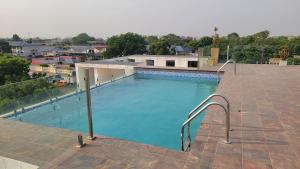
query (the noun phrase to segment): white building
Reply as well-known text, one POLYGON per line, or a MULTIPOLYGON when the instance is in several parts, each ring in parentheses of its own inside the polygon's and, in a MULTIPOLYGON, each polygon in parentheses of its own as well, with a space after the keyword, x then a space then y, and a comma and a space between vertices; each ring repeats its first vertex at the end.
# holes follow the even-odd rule
POLYGON ((133 56, 129 56, 125 57, 127 58, 129 62, 135 62, 142 63, 144 67, 145 66, 161 67, 163 68, 167 67, 182 68, 187 68, 185 69, 192 68, 198 68, 198 64, 201 67, 205 65, 207 65, 208 58, 198 58, 198 56, 194 55, 131 55, 133 56))
POLYGON ((85 87, 84 80, 84 70, 89 68, 90 84, 92 86, 101 84, 124 77, 129 76, 135 73, 135 67, 145 67, 162 68, 194 69, 198 69, 198 64, 201 68, 201 66, 207 65, 208 58, 198 58, 198 56, 189 55, 185 56, 171 55, 133 55, 129 56, 99 61, 86 62, 82 63, 76 63, 75 65, 76 73, 76 77, 79 88, 83 89, 85 87))

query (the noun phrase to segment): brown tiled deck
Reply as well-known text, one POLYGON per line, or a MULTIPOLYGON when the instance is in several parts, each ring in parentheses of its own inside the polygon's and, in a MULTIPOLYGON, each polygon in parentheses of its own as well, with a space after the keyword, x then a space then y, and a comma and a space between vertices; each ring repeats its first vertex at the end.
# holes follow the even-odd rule
POLYGON ((156 168, 168 169, 166 168, 195 169, 203 168, 236 169, 240 168, 249 169, 267 168, 290 169, 300 168, 300 66, 279 67, 274 65, 238 65, 237 76, 233 76, 231 65, 226 67, 224 76, 217 90, 228 97, 232 104, 231 121, 233 131, 231 132, 232 144, 223 144, 224 134, 224 115, 218 107, 210 108, 192 146, 192 150, 188 154, 120 140, 100 137, 83 149, 75 149, 76 139, 76 133, 58 129, 54 129, 4 120, 0 120, 0 155, 19 160, 51 169, 56 168, 78 168, 82 169, 87 168, 156 168))

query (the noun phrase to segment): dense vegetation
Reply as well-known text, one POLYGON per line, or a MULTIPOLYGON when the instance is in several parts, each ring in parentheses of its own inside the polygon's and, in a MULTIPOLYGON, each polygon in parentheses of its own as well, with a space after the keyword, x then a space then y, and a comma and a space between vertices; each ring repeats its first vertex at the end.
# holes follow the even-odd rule
MULTIPOLYGON (((108 48, 105 54, 106 57, 116 57, 144 53, 156 55, 172 55, 176 54, 174 47, 178 45, 192 49, 194 51, 201 47, 205 49, 205 56, 210 55, 209 49, 214 46, 220 48, 220 58, 226 58, 227 52, 227 46, 230 46, 229 55, 238 62, 243 63, 264 63, 273 57, 280 57, 279 53, 281 50, 286 49, 289 57, 300 54, 300 37, 291 37, 291 38, 283 36, 275 37, 270 37, 270 32, 266 30, 248 36, 240 37, 238 33, 234 32, 222 37, 217 36, 217 40, 214 41, 212 37, 206 36, 199 39, 188 37, 181 37, 174 34, 169 34, 161 37, 155 36, 143 36, 131 33, 129 33, 111 37, 107 41, 108 48), (145 51, 145 43, 149 47, 145 51), (219 41, 214 44, 215 41, 219 41)), ((298 63, 297 59, 294 63, 298 63)), ((214 31, 217 32, 217 27, 214 31)))
POLYGON ((10 53, 11 52, 11 48, 8 42, 4 40, 1 40, 0 38, 0 54, 1 52, 6 53, 10 53))
POLYGON ((72 38, 72 44, 77 45, 87 45, 89 41, 94 41, 95 39, 96 38, 92 37, 85 33, 82 33, 72 38))
POLYGON ((0 85, 16 82, 29 79, 29 74, 28 76, 29 69, 29 65, 30 63, 26 60, 20 57, 14 57, 10 56, 0 53, 0 85))
MULTIPOLYGON (((9 110, 17 107, 22 104, 24 105, 24 103, 19 103, 26 101, 32 101, 32 99, 43 98, 47 97, 45 91, 55 87, 44 78, 35 79, 31 80, 29 74, 28 76, 29 70, 29 62, 21 57, 14 57, 10 56, 0 53, 0 86, 0 102, 0 113, 6 112, 4 111, 9 110)), ((42 74, 35 74, 34 76, 35 78, 40 77, 45 75, 42 74)))
POLYGON ((136 54, 142 54, 146 52, 146 43, 144 38, 140 35, 133 33, 125 33, 127 34, 123 34, 110 37, 107 41, 106 44, 109 46, 104 54, 105 59, 106 58, 124 56, 136 54))
POLYGON ((12 84, 0 86, 0 114, 9 111, 11 111, 27 104, 30 104, 42 101, 49 98, 49 94, 46 91, 55 87, 45 79, 41 78, 38 79, 23 81, 19 83, 12 84))

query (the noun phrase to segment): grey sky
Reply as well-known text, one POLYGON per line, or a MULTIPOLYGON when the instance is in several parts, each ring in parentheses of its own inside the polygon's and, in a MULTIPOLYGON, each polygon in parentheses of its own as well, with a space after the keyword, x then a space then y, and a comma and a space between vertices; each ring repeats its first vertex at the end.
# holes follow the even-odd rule
POLYGON ((237 32, 241 35, 246 35, 267 29, 271 31, 272 35, 300 35, 300 0, 0 0, 0 37, 11 37, 15 32, 23 37, 45 37, 49 38, 58 37, 70 37, 82 32, 85 32, 96 37, 107 37, 116 34, 128 32, 133 32, 150 35, 163 35, 169 33, 175 33, 179 35, 192 36, 198 37, 205 35, 211 35, 213 32, 213 27, 218 26, 220 35, 226 35, 232 32, 237 32))

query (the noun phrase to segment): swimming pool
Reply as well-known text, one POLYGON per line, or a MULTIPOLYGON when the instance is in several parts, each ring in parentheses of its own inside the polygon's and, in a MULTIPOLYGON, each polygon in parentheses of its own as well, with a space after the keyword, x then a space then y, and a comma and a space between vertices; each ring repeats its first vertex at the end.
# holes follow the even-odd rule
MULTIPOLYGON (((136 74, 108 84, 95 88, 91 90, 92 107, 94 133, 101 135, 142 143, 178 150, 180 149, 180 131, 182 123, 187 119, 187 113, 191 110, 201 101, 214 92, 217 86, 217 82, 216 75, 211 73, 198 73, 167 71, 153 71, 139 70, 136 74)), ((85 93, 81 93, 29 110, 24 113, 9 118, 13 120, 21 120, 25 122, 52 127, 63 128, 76 131, 87 132, 88 129, 86 108, 85 93)), ((192 123, 191 130, 193 139, 199 126, 200 122, 205 114, 204 113, 192 123)))

